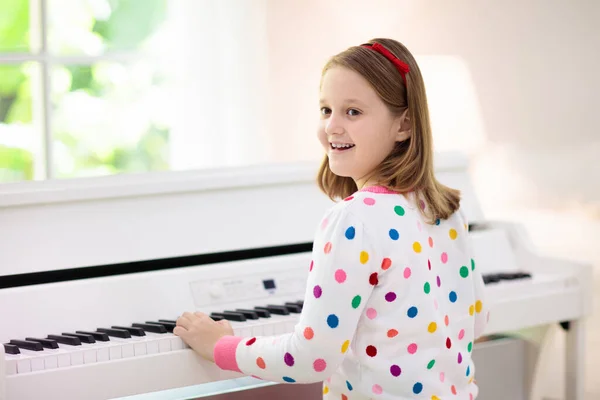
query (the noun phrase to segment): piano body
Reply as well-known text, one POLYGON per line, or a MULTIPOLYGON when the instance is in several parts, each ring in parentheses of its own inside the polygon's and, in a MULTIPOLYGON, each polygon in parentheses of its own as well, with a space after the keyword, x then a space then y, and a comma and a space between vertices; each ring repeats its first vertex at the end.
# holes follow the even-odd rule
MULTIPOLYGON (((270 335, 292 331, 302 307, 313 233, 323 213, 332 203, 315 187, 315 165, 288 164, 205 171, 174 172, 2 185, 0 191, 0 345, 0 399, 108 399, 162 391, 164 398, 177 398, 175 389, 214 382, 249 390, 264 384, 260 380, 221 370, 199 358, 172 332, 173 322, 183 311, 200 310, 231 321, 237 335, 270 335)), ((561 323, 566 330, 565 399, 583 400, 584 319, 591 313, 591 266, 537 255, 520 225, 485 220, 469 181, 467 160, 458 153, 437 154, 436 169, 440 181, 463 190, 463 207, 469 220, 477 266, 483 269, 491 315, 486 334, 495 335, 530 327, 561 323)), ((519 385, 507 384, 500 394, 485 383, 497 381, 496 371, 486 371, 496 357, 484 351, 498 344, 492 340, 476 343, 474 353, 479 359, 477 374, 482 399, 526 399, 532 383, 521 384, 520 394, 507 394, 519 385)), ((198 399, 204 393, 201 385, 196 392, 198 399)))

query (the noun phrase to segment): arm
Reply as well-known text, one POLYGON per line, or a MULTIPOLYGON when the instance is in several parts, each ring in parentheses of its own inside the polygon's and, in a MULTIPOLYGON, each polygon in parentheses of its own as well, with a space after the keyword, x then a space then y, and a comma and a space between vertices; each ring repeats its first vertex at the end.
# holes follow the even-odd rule
POLYGON ((379 269, 379 257, 360 220, 350 213, 347 207, 335 207, 316 236, 313 248, 313 257, 308 278, 303 310, 294 332, 280 336, 249 338, 227 336, 220 339, 214 349, 215 361, 220 368, 237 371, 271 381, 306 383, 322 381, 332 374, 341 363, 349 346, 366 303, 373 289, 374 275, 379 269))

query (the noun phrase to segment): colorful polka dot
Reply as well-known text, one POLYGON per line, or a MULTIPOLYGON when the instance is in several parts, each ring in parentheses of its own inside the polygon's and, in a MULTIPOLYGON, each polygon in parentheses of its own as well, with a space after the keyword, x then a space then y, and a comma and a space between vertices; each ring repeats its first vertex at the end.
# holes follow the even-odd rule
POLYGON ((426 206, 424 201, 422 200, 420 200, 419 203, 420 208, 424 211, 426 206))
POLYGON ((419 382, 418 382, 413 385, 413 389, 412 389, 414 394, 420 394, 423 389, 423 385, 419 382))
POLYGON ((328 326, 332 328, 336 328, 338 326, 339 322, 339 318, 334 314, 330 314, 327 318, 327 322, 328 326))
POLYGON ((472 342, 469 342, 468 346, 467 347, 468 352, 472 352, 472 342))
POLYGON ((405 211, 403 207, 399 206, 395 206, 394 208, 394 212, 398 215, 400 216, 404 216, 405 215, 405 211))
POLYGON ((290 383, 294 383, 296 382, 293 378, 285 376, 282 379, 286 382, 290 383))
POLYGON ((328 386, 324 386, 323 390, 323 394, 325 395, 329 392, 329 388, 328 386))
POLYGON ((361 297, 360 295, 356 295, 352 300, 352 306, 354 309, 358 308, 361 302, 361 297))
POLYGON ((457 231, 454 229, 450 229, 449 231, 449 235, 450 239, 455 240, 457 237, 457 231))
POLYGON ((349 381, 346 381, 346 385, 349 391, 352 391, 353 389, 353 388, 349 381))
POLYGON ((436 283, 438 287, 441 287, 441 281, 440 276, 437 276, 436 279, 436 283))
POLYGON ((246 345, 249 346, 256 342, 256 338, 254 337, 252 338, 247 341, 246 340, 246 345))
POLYGON ((479 300, 477 300, 475 304, 475 309, 477 313, 480 313, 482 310, 482 302, 479 300))
POLYGON ((428 262, 428 270, 431 270, 431 262, 428 258, 427 264, 428 262))
POLYGON ((364 251, 361 251, 360 254, 360 263, 362 264, 366 264, 368 261, 369 260, 369 256, 368 252, 364 251))
POLYGON ((404 278, 408 279, 411 275, 411 269, 408 267, 406 267, 403 272, 404 278))
POLYGON ((374 286, 378 284, 378 274, 376 273, 372 273, 369 278, 369 283, 374 286))
POLYGON ((449 316, 447 315, 445 315, 444 320, 445 325, 448 326, 449 324, 449 316))
POLYGON ((437 326, 436 322, 431 322, 428 326, 428 332, 433 333, 437 330, 437 326))
POLYGON ((335 280, 339 283, 344 283, 347 277, 346 272, 342 269, 337 269, 335 273, 335 280))
POLYGON ((470 374, 470 366, 467 366, 466 373, 467 378, 470 374))
POLYGON ((470 305, 469 308, 469 313, 472 317, 474 314, 474 305, 470 305))
POLYGON ((397 230, 395 229, 390 229, 389 232, 389 237, 393 240, 398 240, 399 238, 399 234, 397 230))
POLYGON ((449 298, 450 302, 455 303, 457 300, 457 295, 455 291, 451 291, 449 294, 449 298))
POLYGON ((427 294, 431 293, 430 292, 430 288, 431 290, 429 282, 426 282, 424 285, 424 292, 427 294))
POLYGON ((392 264, 392 263, 391 259, 387 258, 384 258, 382 262, 381 267, 384 270, 386 270, 390 268, 392 264))
POLYGON ((313 268, 314 264, 314 261, 311 260, 309 268, 309 272, 311 272, 313 268))
POLYGON ((371 206, 375 204, 375 202, 376 202, 374 198, 373 198, 368 197, 363 200, 364 204, 371 206))
POLYGON ((326 368, 326 363, 324 359, 318 359, 313 362, 313 369, 317 372, 321 372, 325 370, 326 368))
POLYGON ((373 393, 378 395, 381 394, 382 394, 383 390, 381 386, 377 384, 374 384, 372 388, 373 393))
POLYGON ((420 222, 421 221, 417 221, 417 227, 419 231, 422 231, 422 226, 420 222))
POLYGON ((266 368, 266 365, 264 359, 262 357, 258 357, 256 360, 256 363, 259 368, 264 369, 266 368))
POLYGON ((433 247, 433 238, 431 237, 428 238, 428 243, 430 247, 433 247))
POLYGON ((313 289, 313 294, 315 298, 320 298, 322 294, 322 290, 320 286, 318 285, 316 285, 313 289))
POLYGON ((445 264, 448 260, 448 256, 446 252, 443 252, 441 255, 441 262, 445 264))
POLYGON ((462 354, 459 351, 457 358, 458 365, 459 364, 461 364, 463 360, 462 354))
POLYGON ((432 369, 435 364, 435 360, 433 358, 427 365, 427 369, 430 369, 428 370, 432 369))
POLYGON ((344 201, 349 201, 355 198, 353 197, 355 196, 349 196, 345 198, 344 201))
POLYGON ((394 377, 398 377, 401 373, 401 368, 397 365, 392 365, 390 368, 390 372, 394 377))
POLYGON ((295 365, 294 364, 294 359, 292 355, 288 352, 289 353, 285 353, 284 357, 284 361, 286 365, 291 366, 295 365))
POLYGON ((462 340, 463 339, 465 334, 465 330, 463 329, 462 328, 459 332, 458 337, 459 340, 462 340))
POLYGON ((324 247, 324 251, 326 255, 327 254, 330 253, 332 248, 332 244, 331 242, 327 242, 324 247))
POLYGON ((439 378, 442 383, 443 383, 445 379, 445 375, 444 372, 440 372, 440 374, 439 378))
POLYGON ((366 312, 367 317, 372 320, 377 317, 377 311, 373 308, 368 308, 366 312))
POLYGON ((434 298, 433 303, 434 301, 434 306, 435 310, 438 310, 438 303, 436 298, 434 298))
POLYGON ((416 317, 418 313, 418 309, 414 306, 413 306, 409 308, 407 312, 407 316, 410 318, 412 318, 416 317))
POLYGON ((345 232, 345 237, 350 240, 354 239, 355 235, 355 228, 352 226, 351 226, 347 228, 345 232))
POLYGON ((385 296, 386 301, 389 302, 393 302, 396 298, 397 297, 395 293, 393 292, 388 292, 385 296))
POLYGON ((418 242, 414 242, 413 244, 413 248, 414 252, 419 253, 421 252, 422 248, 421 249, 421 244, 418 242))
POLYGON ((314 336, 314 332, 312 328, 310 327, 306 327, 304 330, 303 334, 304 336, 307 340, 311 340, 314 336))
POLYGON ((418 347, 416 343, 412 343, 408 345, 407 350, 409 354, 415 354, 417 350, 418 347))
POLYGON ((326 218, 325 218, 322 220, 321 227, 322 230, 325 229, 328 223, 328 219, 326 218))
POLYGON ((371 357, 375 357, 377 354, 377 350, 375 346, 371 345, 368 345, 366 349, 366 354, 371 357))
POLYGON ((475 267, 475 262, 472 258, 471 260, 471 270, 474 271, 475 267))
POLYGON ((469 269, 465 266, 462 266, 460 269, 460 276, 464 278, 468 277, 469 273, 469 269))
POLYGON ((387 332, 387 336, 390 338, 392 338, 398 335, 398 331, 395 329, 389 329, 387 332))
POLYGON ((431 397, 431 400, 440 400, 440 398, 434 395, 431 397))
POLYGON ((348 340, 344 341, 344 342, 341 347, 341 352, 344 353, 347 351, 349 346, 350 342, 351 341, 348 340))
POLYGON ((441 221, 439 218, 437 220, 436 218, 435 225, 439 226, 441 221))
POLYGON ((456 395, 457 393, 457 391, 455 385, 453 385, 452 384, 451 389, 452 394, 456 395))
POLYGON ((344 394, 341 395, 341 400, 348 400, 348 397, 344 394))
POLYGON ((446 346, 449 350, 451 347, 451 339, 448 337, 446 340, 446 346))

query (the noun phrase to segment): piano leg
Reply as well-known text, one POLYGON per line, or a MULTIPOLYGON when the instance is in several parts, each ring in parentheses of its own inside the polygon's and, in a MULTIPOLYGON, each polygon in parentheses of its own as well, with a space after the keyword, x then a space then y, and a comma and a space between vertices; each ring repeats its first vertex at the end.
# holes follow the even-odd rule
POLYGON ((584 324, 583 320, 571 320, 569 330, 566 331, 566 353, 565 358, 566 378, 565 376, 566 399, 571 400, 584 400, 584 393, 585 387, 584 383, 585 369, 585 337, 584 324))

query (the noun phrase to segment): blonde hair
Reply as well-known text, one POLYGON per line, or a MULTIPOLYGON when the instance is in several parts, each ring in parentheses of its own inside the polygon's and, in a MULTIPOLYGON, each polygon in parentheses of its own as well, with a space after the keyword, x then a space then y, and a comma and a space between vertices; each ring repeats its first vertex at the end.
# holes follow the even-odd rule
MULTIPOLYGON (((438 182, 434 175, 433 156, 433 141, 424 81, 415 59, 405 46, 393 39, 372 39, 368 44, 378 43, 383 46, 399 59, 409 65, 411 71, 406 74, 406 87, 401 75, 392 62, 377 52, 362 46, 354 46, 330 58, 322 70, 322 78, 330 68, 338 66, 345 67, 358 73, 366 79, 387 106, 393 115, 399 115, 408 108, 408 116, 411 127, 410 137, 405 141, 397 142, 393 150, 376 169, 372 174, 379 184, 391 190, 406 194, 413 192, 424 202, 424 207, 419 207, 428 222, 433 223, 438 219, 448 219, 459 207, 461 193, 438 182)), ((326 154, 319 170, 317 180, 320 189, 333 200, 347 197, 359 189, 352 178, 337 176, 330 170, 328 158, 326 154)))

